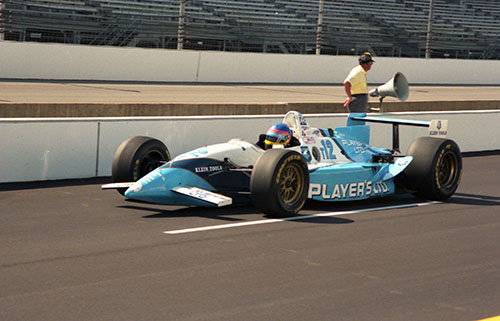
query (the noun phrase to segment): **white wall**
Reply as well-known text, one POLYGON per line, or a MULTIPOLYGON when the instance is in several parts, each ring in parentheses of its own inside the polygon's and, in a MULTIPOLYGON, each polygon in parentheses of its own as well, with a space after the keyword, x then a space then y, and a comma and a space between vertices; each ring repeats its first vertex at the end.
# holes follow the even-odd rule
POLYGON ((52 121, 48 120, 43 122, 19 121, 4 121, 0 118, 0 145, 1 149, 0 164, 0 182, 28 181, 73 178, 90 177, 96 176, 97 130, 97 122, 70 121, 68 118, 64 121, 52 121))
MULTIPOLYGON (((167 146, 173 156, 209 144, 224 142, 232 138, 240 138, 256 143, 259 133, 264 133, 271 124, 282 120, 282 115, 263 115, 258 116, 155 117, 149 118, 37 119, 0 119, 0 144, 1 148, 0 167, 0 182, 8 182, 31 181, 102 176, 110 176, 113 156, 116 149, 122 141, 129 137, 139 135, 149 136, 162 140, 167 146)), ((500 111, 482 111, 462 112, 398 113, 390 116, 418 120, 449 119, 449 137, 457 142, 463 152, 493 150, 500 150, 500 141, 492 138, 500 136, 500 111)), ((317 114, 305 116, 312 127, 333 128, 346 125, 346 114, 317 114)), ((390 125, 372 124, 371 144, 381 147, 392 147, 392 130, 390 125)), ((427 134, 427 129, 407 126, 400 126, 401 151, 406 151, 408 145, 417 137, 427 134)))
POLYGON ((158 81, 182 81, 191 82, 196 81, 198 52, 180 52, 173 50, 152 50, 137 48, 126 48, 122 51, 115 47, 104 47, 17 42, 0 41, 0 78, 36 79, 95 80, 115 80, 158 81))
MULTIPOLYGON (((349 70, 357 64, 357 56, 328 56, 224 52, 131 48, 36 43, 0 41, 0 78, 25 79, 135 81, 188 82, 234 82, 293 83, 342 83, 349 70)), ((451 84, 500 85, 500 61, 445 59, 428 59, 375 57, 376 62, 369 74, 369 83, 384 83, 397 71, 403 72, 411 84, 451 84)))

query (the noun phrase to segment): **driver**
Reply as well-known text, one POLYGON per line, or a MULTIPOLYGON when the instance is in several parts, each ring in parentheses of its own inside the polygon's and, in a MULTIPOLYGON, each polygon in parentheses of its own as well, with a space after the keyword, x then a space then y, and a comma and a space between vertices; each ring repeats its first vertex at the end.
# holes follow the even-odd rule
POLYGON ((286 124, 282 123, 276 123, 271 126, 267 131, 264 143, 265 145, 265 149, 270 149, 276 145, 280 145, 285 146, 291 141, 292 137, 292 132, 286 124))

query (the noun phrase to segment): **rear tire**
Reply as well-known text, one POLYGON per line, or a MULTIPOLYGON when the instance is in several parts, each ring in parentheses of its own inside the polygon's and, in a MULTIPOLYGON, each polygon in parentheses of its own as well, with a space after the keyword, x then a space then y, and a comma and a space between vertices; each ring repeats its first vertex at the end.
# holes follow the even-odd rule
POLYGON ((303 206, 307 198, 309 187, 309 173, 307 163, 301 154, 293 150, 279 149, 273 149, 267 151, 261 155, 255 164, 251 177, 250 186, 252 201, 255 206, 264 213, 272 217, 283 217, 294 216, 303 206))
POLYGON ((419 197, 432 200, 443 201, 452 196, 458 187, 462 172, 462 161, 460 149, 456 143, 449 139, 444 139, 432 137, 420 137, 411 144, 408 150, 407 154, 413 156, 413 160, 403 173, 397 177, 396 182, 419 197))
MULTIPOLYGON (((166 146, 160 141, 153 138, 141 136, 134 136, 122 142, 115 153, 112 165, 112 178, 113 182, 135 182, 150 172, 171 159, 170 154, 166 146)), ((123 195, 127 188, 122 188, 117 191, 123 195)))

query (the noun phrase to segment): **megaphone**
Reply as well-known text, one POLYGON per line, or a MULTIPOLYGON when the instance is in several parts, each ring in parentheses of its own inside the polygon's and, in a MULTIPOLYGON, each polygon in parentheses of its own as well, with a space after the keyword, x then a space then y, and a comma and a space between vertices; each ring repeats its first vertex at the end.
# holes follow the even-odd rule
POLYGON ((409 87, 408 82, 405 76, 400 72, 396 72, 393 78, 384 84, 370 91, 369 94, 372 97, 381 97, 380 100, 387 96, 395 97, 400 100, 404 101, 408 98, 409 94, 409 87))

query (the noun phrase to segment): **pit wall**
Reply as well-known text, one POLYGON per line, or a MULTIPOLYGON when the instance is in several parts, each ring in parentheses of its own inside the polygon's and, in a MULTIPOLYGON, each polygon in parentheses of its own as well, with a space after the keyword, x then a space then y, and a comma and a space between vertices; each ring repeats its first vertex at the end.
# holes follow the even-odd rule
MULTIPOLYGON (((203 116, 181 117, 127 118, 88 118, 0 119, 0 134, 2 151, 0 161, 0 183, 111 176, 111 169, 114 152, 122 141, 129 137, 140 135, 153 137, 162 140, 167 146, 173 156, 210 144, 225 142, 232 138, 241 138, 251 142, 256 142, 259 134, 264 133, 271 124, 281 121, 282 115, 260 115, 258 116, 203 116)), ((419 120, 449 119, 448 137, 456 141, 463 152, 500 150, 500 140, 490 138, 500 136, 500 111, 461 111, 459 112, 396 113, 389 117, 419 120)), ((347 114, 311 114, 305 116, 311 126, 323 128, 333 128, 345 125, 347 114)), ((385 124, 371 124, 371 144, 380 147, 392 148, 392 126, 385 124)), ((427 128, 400 126, 401 151, 405 152, 410 143, 417 137, 427 135, 427 128)))
MULTIPOLYGON (((0 41, 0 79, 122 81, 217 83, 342 83, 351 68, 357 65, 357 56, 328 56, 222 52, 111 47, 0 41)), ((409 58, 375 57, 376 62, 368 77, 370 83, 380 84, 390 80, 396 71, 403 72, 411 84, 428 84, 443 85, 447 84, 500 85, 500 60, 423 59, 409 58)))

